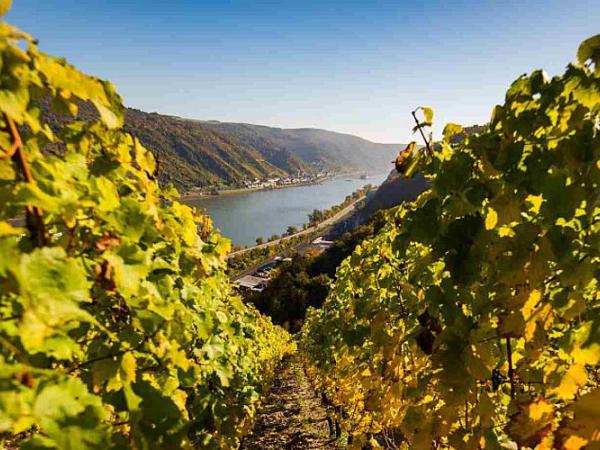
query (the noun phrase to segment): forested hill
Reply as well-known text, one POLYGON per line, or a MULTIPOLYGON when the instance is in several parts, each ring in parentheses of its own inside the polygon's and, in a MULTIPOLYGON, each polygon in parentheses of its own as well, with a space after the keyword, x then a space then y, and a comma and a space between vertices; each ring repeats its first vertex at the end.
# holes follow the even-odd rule
POLYGON ((264 145, 287 149, 304 162, 328 169, 355 169, 375 171, 381 171, 389 168, 389 163, 402 144, 380 144, 352 135, 311 128, 286 129, 250 124, 209 121, 202 124, 212 129, 231 135, 248 145, 254 145, 260 148, 264 145))
POLYGON ((313 169, 287 150, 273 145, 256 146, 251 143, 242 142, 234 136, 213 130, 196 121, 181 119, 177 117, 145 112, 129 108, 126 113, 125 130, 138 138, 144 145, 160 157, 161 163, 160 177, 162 182, 171 182, 183 189, 195 186, 208 187, 238 186, 242 181, 257 178, 277 177, 304 172, 310 173, 313 169))
MULTIPOLYGON (((159 157, 160 163, 159 179, 162 183, 171 182, 183 190, 194 187, 209 188, 240 187, 246 181, 276 177, 295 176, 299 173, 314 174, 320 171, 380 171, 389 168, 389 163, 402 144, 378 144, 355 136, 317 129, 283 129, 256 125, 194 120, 127 108, 124 130, 140 139, 141 143, 159 157)), ((67 119, 56 115, 45 102, 41 102, 43 113, 49 123, 56 126, 67 119)), ((92 105, 82 103, 79 107, 78 119, 90 119, 97 115, 92 105)))
POLYGON ((146 112, 129 108, 126 116, 125 129, 139 138, 146 147, 161 156, 161 181, 170 181, 182 188, 216 186, 238 187, 245 180, 291 175, 302 173, 313 174, 323 170, 330 171, 380 171, 389 168, 389 163, 402 144, 379 144, 355 136, 318 129, 284 129, 258 125, 195 120, 146 112))

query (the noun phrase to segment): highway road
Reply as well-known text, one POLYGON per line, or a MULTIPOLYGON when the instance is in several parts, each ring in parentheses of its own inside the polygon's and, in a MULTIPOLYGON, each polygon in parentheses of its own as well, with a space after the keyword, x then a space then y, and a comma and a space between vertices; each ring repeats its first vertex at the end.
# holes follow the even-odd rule
MULTIPOLYGON (((323 230, 324 232, 314 236, 308 241, 304 241, 299 243, 294 246, 287 249, 279 255, 274 255, 234 275, 231 279, 233 281, 237 280, 247 275, 252 275, 263 265, 274 261, 275 257, 279 256, 283 257, 292 256, 298 252, 303 253, 312 247, 311 242, 319 237, 327 234, 329 227, 347 216, 356 209, 356 205, 365 197, 361 197, 333 216, 317 225, 302 231, 291 236, 287 236, 281 239, 247 249, 245 251, 255 248, 260 248, 267 247, 283 240, 299 236, 310 233, 314 231, 323 230)), ((243 250, 229 254, 231 255, 243 253, 243 250)))
POLYGON ((234 257, 254 249, 267 248, 271 246, 276 245, 286 240, 314 232, 330 226, 343 218, 355 209, 358 203, 366 197, 362 196, 330 218, 323 221, 314 226, 302 230, 292 235, 285 236, 279 239, 262 244, 250 247, 233 252, 228 255, 228 258, 234 257))

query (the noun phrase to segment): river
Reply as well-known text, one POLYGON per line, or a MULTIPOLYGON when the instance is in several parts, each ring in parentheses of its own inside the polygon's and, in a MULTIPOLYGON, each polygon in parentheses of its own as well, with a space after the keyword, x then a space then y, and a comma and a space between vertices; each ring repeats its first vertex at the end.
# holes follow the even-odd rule
POLYGON ((233 244, 246 245, 254 245, 257 237, 261 236, 267 239, 273 234, 282 235, 290 224, 299 228, 308 220, 308 214, 315 209, 323 210, 342 202, 347 195, 367 184, 379 185, 386 178, 387 174, 370 175, 365 181, 356 176, 342 176, 330 179, 317 184, 263 191, 254 191, 214 196, 185 199, 184 203, 205 209, 212 218, 216 228, 220 229, 222 234, 232 240, 233 244))

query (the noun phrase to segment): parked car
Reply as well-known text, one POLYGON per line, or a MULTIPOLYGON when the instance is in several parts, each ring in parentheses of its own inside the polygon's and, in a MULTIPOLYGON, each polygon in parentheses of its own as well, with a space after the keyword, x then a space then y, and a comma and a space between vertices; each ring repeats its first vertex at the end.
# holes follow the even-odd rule
POLYGON ((260 284, 250 289, 251 291, 258 292, 263 292, 266 287, 266 285, 264 284, 260 284))
POLYGON ((255 275, 262 278, 266 279, 270 279, 270 271, 262 270, 258 270, 255 275))

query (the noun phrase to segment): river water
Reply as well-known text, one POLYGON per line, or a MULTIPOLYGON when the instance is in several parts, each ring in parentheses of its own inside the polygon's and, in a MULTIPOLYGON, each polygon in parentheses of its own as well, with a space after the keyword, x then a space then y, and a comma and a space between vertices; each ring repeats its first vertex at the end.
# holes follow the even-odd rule
POLYGON ((379 185, 388 175, 383 173, 375 175, 370 175, 366 180, 362 180, 357 176, 342 176, 327 180, 318 184, 263 191, 256 191, 234 194, 187 199, 184 203, 205 209, 212 218, 216 228, 220 229, 223 235, 232 240, 233 244, 246 245, 254 245, 257 237, 261 236, 266 239, 273 234, 282 235, 290 224, 300 228, 308 219, 308 214, 317 209, 323 210, 342 202, 347 195, 367 184, 379 185))

